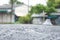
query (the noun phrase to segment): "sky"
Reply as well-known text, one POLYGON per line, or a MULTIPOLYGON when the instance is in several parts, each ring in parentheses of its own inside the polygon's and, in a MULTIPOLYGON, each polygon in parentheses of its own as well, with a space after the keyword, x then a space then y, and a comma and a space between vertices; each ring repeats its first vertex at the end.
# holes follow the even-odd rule
MULTIPOLYGON (((33 6, 37 4, 43 4, 43 5, 46 5, 46 2, 47 0, 29 0, 29 6, 33 6)), ((20 16, 25 16, 27 14, 27 11, 28 11, 26 7, 23 7, 17 11, 14 11, 17 12, 15 14, 20 16), (22 10, 22 9, 24 9, 22 10), (24 11, 23 10, 24 10, 24 11), (20 11, 21 11, 21 12, 20 11)), ((9 3, 9 0, 2 0, 0 1, 0 5, 7 4, 9 3)), ((28 0, 17 0, 24 3, 24 4, 28 5, 28 0)))
MULTIPOLYGON (((44 5, 46 5, 46 1, 48 0, 29 0, 29 5, 35 5, 40 3, 44 5)), ((9 0, 1 0, 0 3, 0 5, 7 4, 9 3, 9 0)), ((28 5, 28 0, 17 0, 23 2, 28 5)))
MULTIPOLYGON (((40 3, 44 5, 46 5, 46 1, 48 0, 29 0, 29 5, 33 5, 33 6, 40 3)), ((18 0, 25 3, 26 4, 28 4, 28 0, 18 0)))

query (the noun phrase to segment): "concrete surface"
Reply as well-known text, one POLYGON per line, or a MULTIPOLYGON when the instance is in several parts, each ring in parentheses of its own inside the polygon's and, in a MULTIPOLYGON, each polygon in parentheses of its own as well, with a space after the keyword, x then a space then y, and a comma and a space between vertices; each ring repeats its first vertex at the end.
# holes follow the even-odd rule
POLYGON ((39 25, 27 24, 0 24, 0 40, 60 40, 60 26, 52 26, 46 25, 48 26, 44 25, 39 25))

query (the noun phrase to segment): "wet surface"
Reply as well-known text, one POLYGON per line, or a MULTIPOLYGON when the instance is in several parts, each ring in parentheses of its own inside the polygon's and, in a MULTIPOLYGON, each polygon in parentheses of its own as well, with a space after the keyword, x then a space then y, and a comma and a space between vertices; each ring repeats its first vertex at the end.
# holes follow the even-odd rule
POLYGON ((1 24, 0 25, 0 40, 60 40, 60 26, 52 26, 40 25, 35 25, 27 24, 29 25, 23 24, 24 25, 20 24, 3 24, 5 25, 1 24))

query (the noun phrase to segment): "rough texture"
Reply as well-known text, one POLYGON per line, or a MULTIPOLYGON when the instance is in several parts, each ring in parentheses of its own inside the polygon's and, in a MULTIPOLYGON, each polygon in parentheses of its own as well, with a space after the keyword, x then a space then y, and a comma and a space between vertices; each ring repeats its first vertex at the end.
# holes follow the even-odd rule
POLYGON ((26 24, 28 25, 24 24, 23 25, 21 24, 0 24, 0 40, 60 40, 60 26, 52 26, 46 25, 48 26, 44 25, 38 25, 26 24))

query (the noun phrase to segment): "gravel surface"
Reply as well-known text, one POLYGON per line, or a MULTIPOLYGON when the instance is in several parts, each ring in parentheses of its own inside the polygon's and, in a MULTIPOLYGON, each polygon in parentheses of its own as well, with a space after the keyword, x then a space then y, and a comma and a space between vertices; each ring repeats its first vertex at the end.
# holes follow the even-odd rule
POLYGON ((44 25, 39 25, 27 24, 0 24, 0 40, 60 40, 60 26, 52 26, 46 25, 48 26, 44 25))

